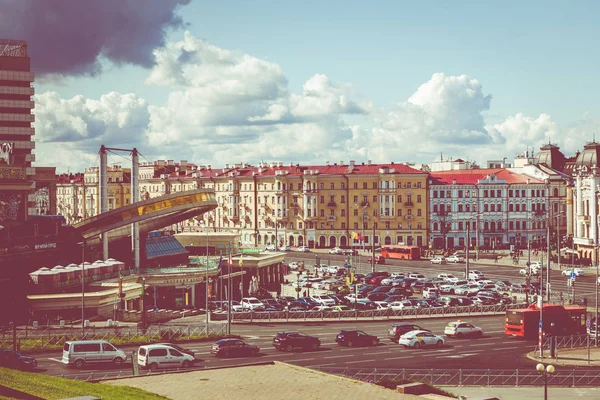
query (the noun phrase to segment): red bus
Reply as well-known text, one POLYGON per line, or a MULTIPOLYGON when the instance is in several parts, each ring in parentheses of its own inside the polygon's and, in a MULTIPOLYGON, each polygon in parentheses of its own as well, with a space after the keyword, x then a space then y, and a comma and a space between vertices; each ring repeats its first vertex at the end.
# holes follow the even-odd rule
POLYGON ((383 245, 379 250, 384 258, 388 259, 398 259, 417 260, 421 260, 421 251, 420 247, 416 246, 394 245, 383 245))
MULTIPOLYGON (((545 335, 555 335, 560 336, 586 334, 586 307, 568 306, 564 307, 559 305, 544 304, 543 309, 543 329, 545 335)), ((540 310, 536 304, 531 304, 528 308, 520 309, 510 309, 506 311, 505 326, 505 334, 511 336, 522 337, 526 339, 537 339, 539 332, 540 310)))

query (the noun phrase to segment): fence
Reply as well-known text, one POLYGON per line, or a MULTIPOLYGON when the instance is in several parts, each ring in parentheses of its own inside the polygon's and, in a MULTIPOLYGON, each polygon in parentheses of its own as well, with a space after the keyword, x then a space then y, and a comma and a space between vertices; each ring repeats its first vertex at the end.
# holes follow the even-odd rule
MULTIPOLYGON (((533 368, 530 370, 501 370, 489 369, 485 370, 469 369, 448 370, 439 369, 355 369, 317 366, 312 368, 325 372, 370 382, 393 381, 401 382, 416 381, 438 386, 539 386, 544 386, 544 376, 533 368)), ((600 371, 570 370, 561 369, 547 375, 547 382, 549 386, 575 387, 596 386, 600 385, 600 371)))
POLYGON ((285 321, 316 319, 324 320, 371 319, 395 319, 407 317, 411 318, 433 316, 480 316, 504 314, 508 308, 515 308, 524 307, 524 305, 489 305, 487 306, 436 307, 426 308, 419 308, 407 310, 394 310, 390 309, 380 310, 358 310, 336 311, 284 311, 262 312, 245 311, 232 313, 232 321, 256 321, 287 320, 285 321))
MULTIPOLYGON (((88 327, 82 332, 82 328, 56 328, 48 327, 35 329, 29 328, 17 328, 17 341, 21 350, 34 350, 62 348, 66 341, 81 340, 105 340, 114 344, 124 344, 157 341, 171 341, 195 339, 211 336, 227 335, 227 325, 222 323, 181 326, 173 325, 157 325, 144 329, 136 327, 88 327)), ((12 331, 3 329, 0 333, 0 349, 12 349, 13 340, 12 331)))

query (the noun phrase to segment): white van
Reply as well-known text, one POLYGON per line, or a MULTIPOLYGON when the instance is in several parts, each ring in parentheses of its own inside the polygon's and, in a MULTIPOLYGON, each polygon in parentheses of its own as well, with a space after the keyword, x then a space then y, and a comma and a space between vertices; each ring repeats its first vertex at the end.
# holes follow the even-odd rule
POLYGON ((100 363, 111 363, 119 367, 127 358, 125 352, 116 348, 111 344, 105 341, 99 340, 89 340, 85 341, 66 341, 63 347, 62 363, 68 366, 74 366, 81 369, 85 364, 100 363))
POLYGON ((184 353, 170 346, 161 344, 141 345, 137 353, 137 360, 139 367, 148 369, 154 371, 160 368, 177 368, 179 367, 186 368, 192 365, 196 360, 192 355, 184 353))

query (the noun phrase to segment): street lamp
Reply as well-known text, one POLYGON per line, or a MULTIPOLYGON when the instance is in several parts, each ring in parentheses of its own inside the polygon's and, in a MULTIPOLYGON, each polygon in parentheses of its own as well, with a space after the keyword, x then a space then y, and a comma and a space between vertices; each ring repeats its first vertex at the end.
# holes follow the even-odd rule
POLYGON ((548 374, 552 374, 555 372, 555 368, 553 365, 549 365, 545 366, 544 364, 540 363, 539 362, 536 366, 536 370, 544 375, 544 400, 547 400, 548 396, 547 395, 547 378, 548 374))
POLYGON ((209 261, 208 254, 209 245, 208 238, 208 230, 206 225, 203 220, 200 221, 201 227, 206 233, 206 251, 205 274, 205 293, 206 323, 207 335, 208 337, 209 315, 209 303, 208 288, 209 282, 208 269, 208 265, 209 261))
POLYGON ((84 297, 85 289, 85 249, 86 239, 82 240, 84 241, 77 243, 82 246, 82 254, 81 285, 82 292, 81 303, 81 310, 82 330, 82 340, 85 335, 85 301, 84 297))

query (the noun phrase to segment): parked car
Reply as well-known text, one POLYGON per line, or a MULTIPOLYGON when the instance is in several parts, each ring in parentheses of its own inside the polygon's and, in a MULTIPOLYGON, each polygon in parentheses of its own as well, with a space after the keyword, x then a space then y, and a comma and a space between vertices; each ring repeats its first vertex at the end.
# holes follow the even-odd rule
POLYGON ((393 310, 394 311, 399 311, 410 310, 415 308, 410 301, 406 300, 401 300, 399 301, 389 302, 389 308, 393 310))
POLYGON ((11 350, 0 350, 0 367, 11 368, 30 371, 33 370, 37 367, 38 363, 34 357, 28 356, 18 351, 14 352, 11 350))
POLYGON ((279 251, 283 251, 288 252, 286 251, 291 251, 291 247, 287 245, 283 245, 279 247, 279 251))
POLYGON ((141 345, 137 352, 137 362, 140 367, 154 371, 160 368, 177 368, 179 367, 186 368, 192 365, 196 361, 194 357, 189 354, 181 352, 172 347, 161 344, 141 345))
POLYGON ((262 301, 265 307, 265 311, 281 311, 284 309, 284 305, 279 302, 275 299, 273 298, 269 298, 267 299, 263 299, 262 298, 261 303, 262 301))
POLYGON ((253 311, 263 311, 265 310, 265 306, 261 301, 254 297, 246 297, 241 299, 241 304, 243 308, 243 309, 253 311))
POLYGON ((322 305, 328 306, 332 306, 336 304, 336 302, 334 299, 327 295, 321 294, 313 294, 311 297, 314 301, 322 305))
POLYGON ((316 337, 303 334, 299 332, 278 332, 273 339, 272 343, 275 348, 280 351, 284 350, 287 351, 291 351, 296 348, 317 350, 321 344, 320 339, 316 337))
MULTIPOLYGON (((377 264, 385 264, 385 257, 381 256, 375 256, 374 258, 375 260, 374 262, 377 264)), ((373 262, 373 258, 374 257, 369 257, 368 260, 368 262, 369 264, 373 262)))
POLYGON ((399 338, 404 334, 411 331, 421 330, 427 330, 417 325, 412 323, 406 322, 400 322, 398 323, 393 323, 391 327, 388 331, 388 338, 393 342, 397 343, 399 338))
POLYGON ((443 333, 447 336, 459 338, 468 336, 477 337, 482 337, 484 333, 482 328, 478 327, 466 322, 460 321, 455 321, 447 324, 443 333))
POLYGON ((310 248, 307 246, 300 246, 298 247, 297 247, 296 251, 299 252, 310 252, 310 248))
POLYGON ((276 245, 272 244, 270 244, 266 246, 264 250, 267 251, 276 251, 277 249, 276 245))
POLYGON ((248 344, 241 339, 231 338, 226 338, 218 341, 212 346, 210 352, 216 356, 220 357, 239 356, 254 356, 258 354, 260 350, 259 346, 248 344))
POLYGON ((445 343, 444 339, 440 336, 436 335, 429 331, 423 330, 414 330, 406 333, 399 338, 398 343, 406 347, 411 347, 417 349, 423 347, 442 347, 445 343))
POLYGON ((352 311, 353 311, 353 309, 347 305, 343 304, 339 305, 335 305, 331 307, 331 311, 337 312, 352 311))
POLYGON ((430 260, 431 264, 446 264, 447 262, 445 258, 443 257, 437 256, 430 260))
POLYGON ((478 280, 485 279, 485 275, 481 272, 477 270, 472 270, 469 272, 468 279, 478 280))
POLYGON ((445 258, 448 263, 460 263, 464 262, 464 258, 461 256, 455 255, 451 255, 445 258))
POLYGON ((87 364, 98 363, 112 364, 116 366, 122 365, 127 359, 125 352, 116 348, 111 344, 102 340, 84 340, 82 341, 66 341, 63 347, 62 363, 68 366, 73 366, 79 369, 87 364))
POLYGON ((423 297, 426 298, 435 298, 439 297, 439 291, 437 288, 431 287, 427 287, 423 289, 423 297))
POLYGON ((373 346, 377 346, 379 343, 379 338, 376 336, 370 335, 360 330, 342 330, 336 337, 336 342, 340 345, 344 345, 349 347, 370 345, 373 346))
POLYGON ((355 249, 344 249, 343 252, 344 255, 357 255, 358 253, 359 252, 355 249))
POLYGON ((458 282, 459 280, 460 279, 452 274, 448 274, 444 273, 445 274, 439 274, 437 277, 447 282, 458 282))

